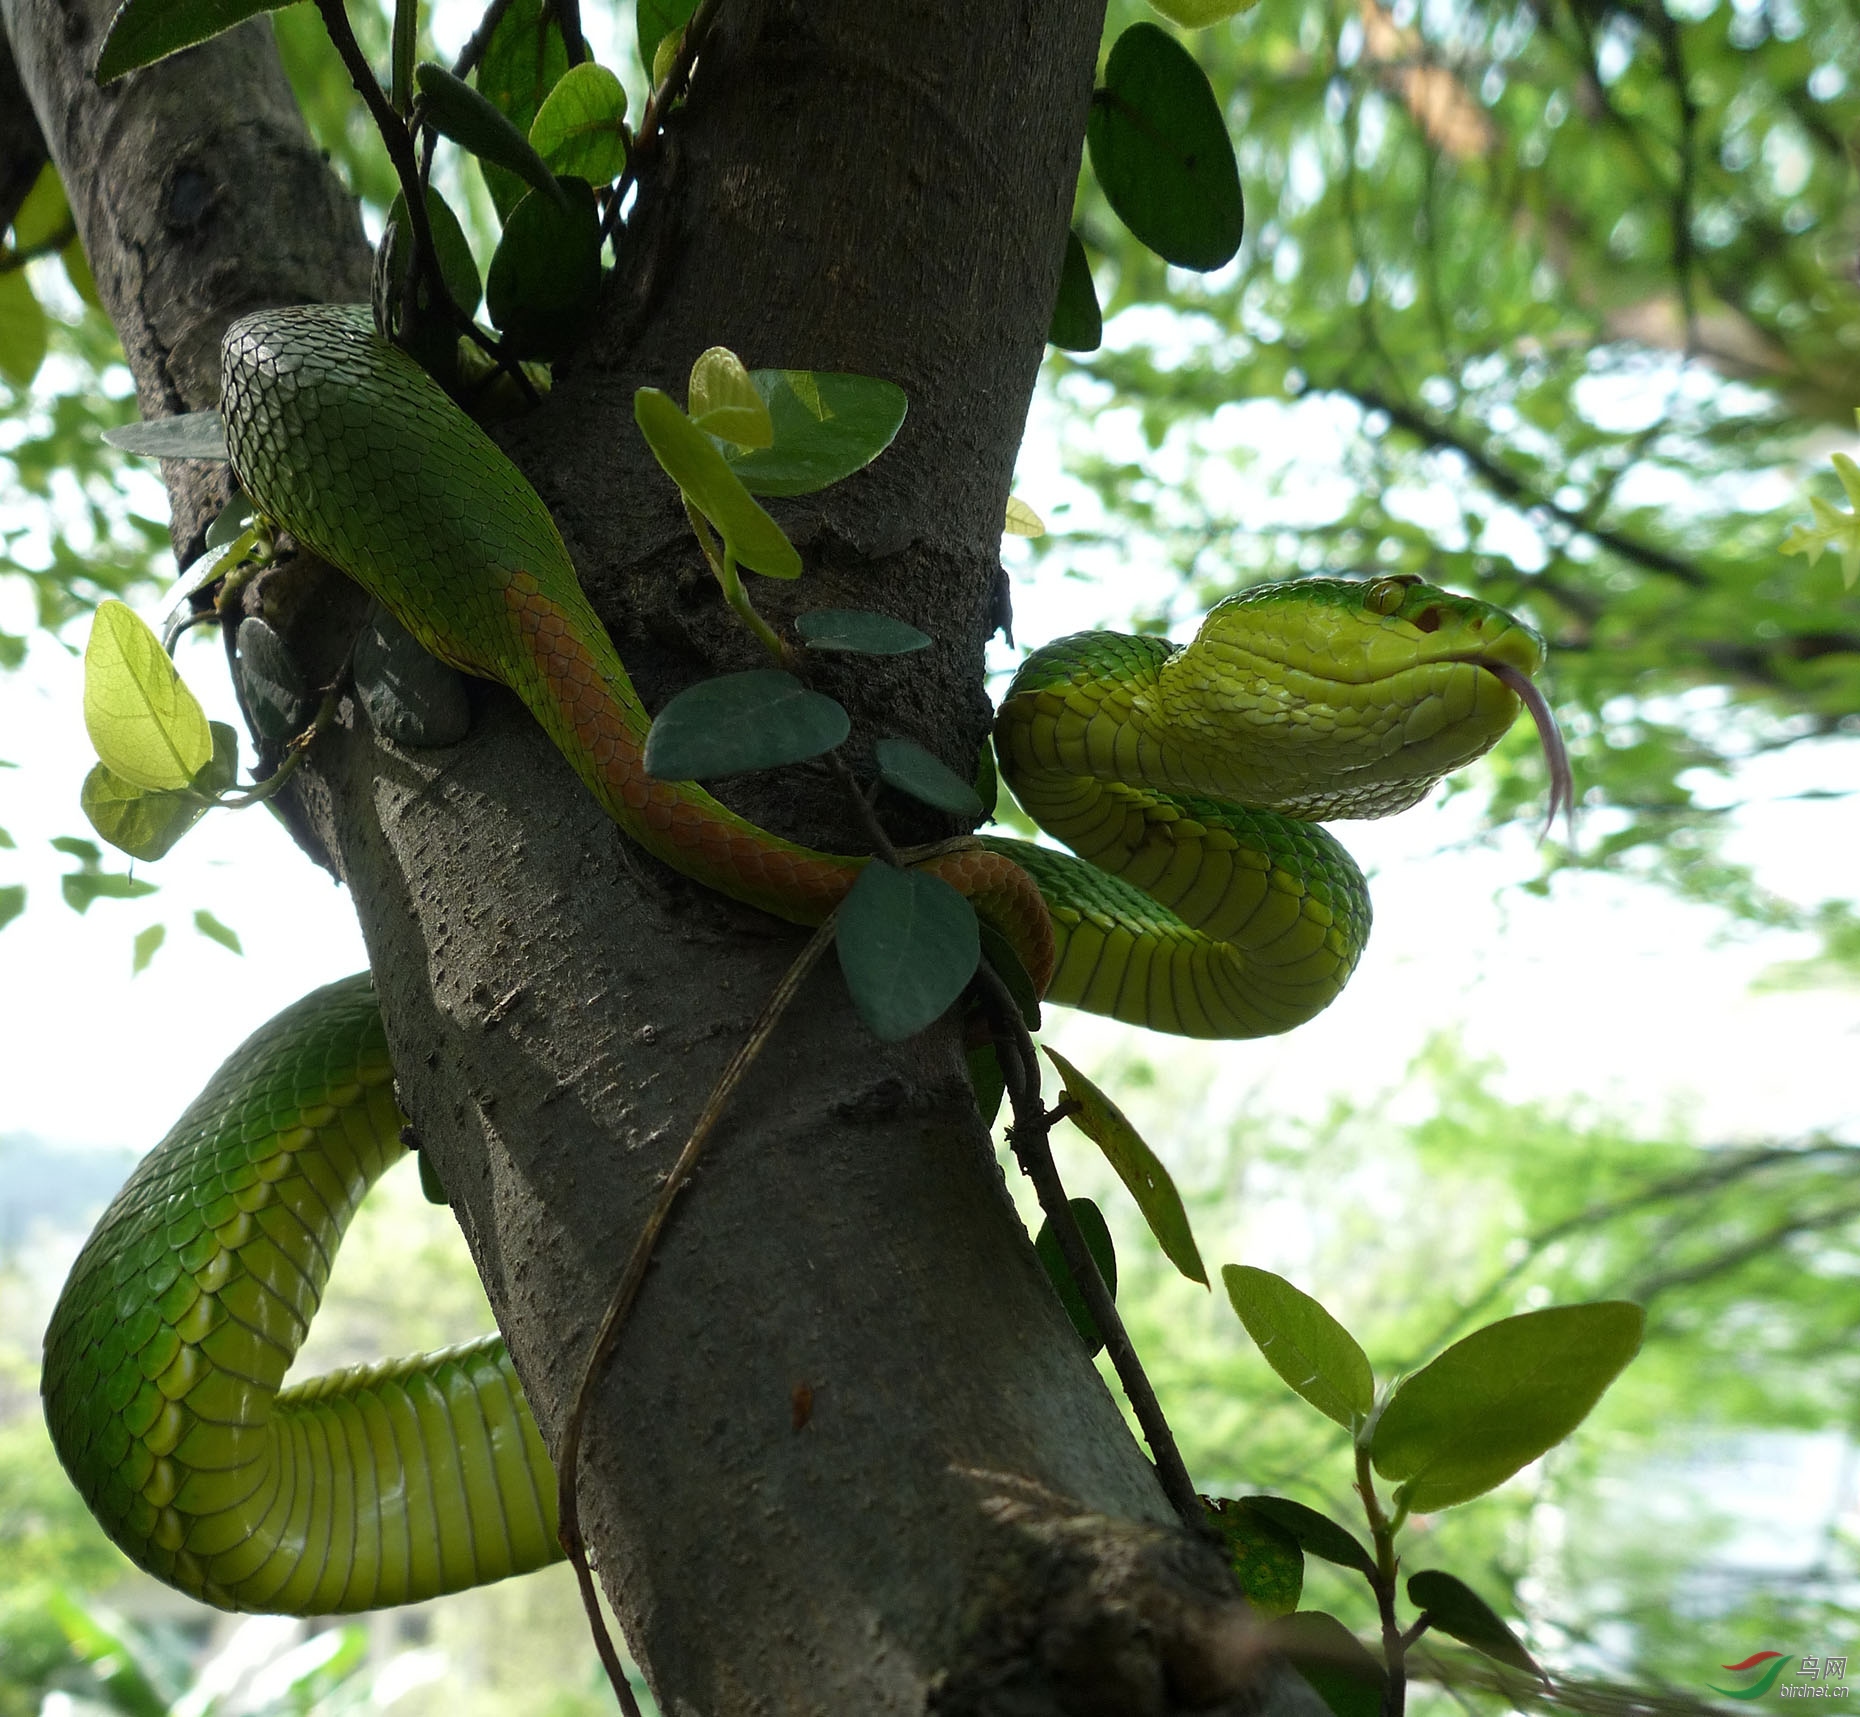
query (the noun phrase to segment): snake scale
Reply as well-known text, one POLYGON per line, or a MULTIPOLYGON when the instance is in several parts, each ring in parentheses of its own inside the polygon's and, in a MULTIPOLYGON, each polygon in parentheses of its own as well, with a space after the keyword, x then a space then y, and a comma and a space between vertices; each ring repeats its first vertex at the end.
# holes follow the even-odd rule
MULTIPOLYGON (((45 1338, 44 1405, 60 1459, 117 1544, 156 1576, 222 1608, 325 1614, 408 1602, 535 1567, 556 1558, 554 1474, 500 1338, 280 1388, 320 1296, 341 1231, 374 1178, 403 1152, 390 1060, 366 974, 310 994, 245 1042, 120 1192, 76 1262, 45 1338)), ((1186 650, 1153 638, 1081 633, 1034 653, 1009 687, 994 733, 1002 773, 1027 813, 1081 856, 990 837, 928 861, 1010 940, 1049 999, 1191 1036, 1248 1038, 1291 1029, 1327 1005, 1345 983, 1369 931, 1364 879, 1317 819, 1395 812, 1497 741, 1525 702, 1544 730, 1560 795, 1568 778, 1534 674, 1544 659, 1538 635, 1495 607, 1400 577, 1303 580, 1257 588, 1218 604, 1186 650)), ((869 861, 811 851, 748 823, 695 785, 654 780, 642 768, 649 718, 589 604, 546 507, 492 441, 354 307, 267 311, 234 324, 224 340, 222 410, 235 472, 258 511, 367 589, 440 659, 513 689, 625 834, 688 876, 799 925, 820 922, 869 861)))

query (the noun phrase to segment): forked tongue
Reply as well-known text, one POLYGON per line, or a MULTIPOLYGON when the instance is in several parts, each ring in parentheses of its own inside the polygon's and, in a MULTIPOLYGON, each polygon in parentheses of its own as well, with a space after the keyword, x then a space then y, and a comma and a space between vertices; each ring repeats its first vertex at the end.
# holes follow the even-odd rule
POLYGON ((1568 751, 1553 713, 1541 690, 1528 676, 1509 664, 1479 656, 1477 663, 1511 689, 1529 712, 1535 724, 1544 751, 1550 778, 1550 799, 1546 821, 1540 840, 1548 837, 1560 810, 1564 814, 1572 847, 1575 839, 1573 778, 1568 751))

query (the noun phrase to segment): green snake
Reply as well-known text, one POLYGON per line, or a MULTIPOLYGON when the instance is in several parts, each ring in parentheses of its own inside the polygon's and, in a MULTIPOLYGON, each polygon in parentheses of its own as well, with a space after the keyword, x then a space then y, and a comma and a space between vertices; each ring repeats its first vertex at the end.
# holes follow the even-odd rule
MULTIPOLYGON (((500 1338, 280 1388, 319 1299, 342 1230, 373 1179, 404 1151, 384 1033, 366 974, 308 995, 243 1044, 116 1197, 74 1266, 47 1333, 42 1388, 57 1452, 93 1511, 134 1562, 192 1595, 225 1608, 310 1614, 386 1607, 489 1581, 557 1558, 554 1473, 500 1338)), ((1364 946, 1370 914, 1362 875, 1315 819, 1399 811, 1497 741, 1525 702, 1544 730, 1559 798, 1568 774, 1534 675, 1544 648, 1532 630, 1487 604, 1403 578, 1313 579, 1260 587, 1218 604, 1186 650, 1153 638, 1081 633, 1034 653, 1013 680, 994 729, 1001 772, 1025 810, 1081 857, 990 837, 927 860, 1007 937, 1049 999, 1192 1036, 1251 1037, 1291 1029, 1334 999, 1364 946)), ((653 780, 642 767, 649 718, 591 607, 543 502, 483 431, 355 308, 307 307, 248 316, 225 336, 222 411, 235 472, 258 512, 368 589, 438 658, 513 689, 625 834, 688 876, 799 925, 822 921, 869 860, 815 852, 755 827, 694 785, 653 780)))

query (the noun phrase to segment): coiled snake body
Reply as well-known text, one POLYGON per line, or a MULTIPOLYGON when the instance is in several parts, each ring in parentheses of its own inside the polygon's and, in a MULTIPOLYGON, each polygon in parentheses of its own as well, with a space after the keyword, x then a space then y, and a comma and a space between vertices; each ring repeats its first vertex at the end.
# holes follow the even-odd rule
MULTIPOLYGON (((45 1338, 45 1410, 61 1460, 113 1538, 140 1565, 191 1594, 223 1607, 318 1614, 400 1604, 536 1567, 556 1557, 554 1475, 500 1339, 279 1388, 313 1313, 344 1225, 374 1178, 402 1153, 391 1065, 366 974, 308 995, 244 1043, 117 1196, 75 1265, 45 1338)), ((1499 609, 1404 578, 1267 585, 1218 605, 1191 647, 1097 632, 1061 640, 1029 658, 1004 699, 994 736, 1003 774, 1028 813, 1087 860, 992 837, 929 862, 1008 937, 1050 999, 1191 1036, 1250 1037, 1291 1029, 1340 991, 1367 937, 1370 910, 1361 874, 1314 818, 1398 811, 1498 740, 1524 701, 1549 720, 1529 677, 1542 665, 1542 641, 1499 609)), ((309 307, 250 316, 227 333, 222 408, 236 474, 259 511, 370 590, 437 657, 514 689, 628 836, 708 886, 800 924, 820 922, 868 861, 811 851, 746 822, 696 786, 652 780, 641 762, 649 722, 540 499, 486 435, 354 308, 309 307)))

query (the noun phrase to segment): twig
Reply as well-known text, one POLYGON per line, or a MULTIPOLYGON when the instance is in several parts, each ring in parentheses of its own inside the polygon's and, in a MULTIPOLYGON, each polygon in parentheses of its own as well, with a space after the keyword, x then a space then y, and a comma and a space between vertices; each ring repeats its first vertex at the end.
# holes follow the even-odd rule
POLYGON ((1186 1526, 1199 1533, 1207 1531, 1206 1515, 1167 1421, 1109 1291, 1077 1225, 1050 1150, 1050 1125, 1063 1110, 1048 1116, 1042 1109, 1034 1048, 1013 999, 1000 977, 985 962, 976 973, 1014 1116, 1008 1138, 1023 1171, 1032 1182, 1042 1208, 1151 1450, 1162 1488, 1186 1526))
POLYGON ((719 1077, 663 1185, 629 1257, 592 1346, 565 1428, 558 1457, 558 1538, 574 1568, 597 1649, 626 1717, 641 1717, 602 1616, 579 1525, 577 1490, 579 1450, 593 1394, 615 1349, 674 1201, 689 1179, 731 1096, 761 1051, 809 973, 833 940, 836 915, 831 915, 817 928, 776 988, 745 1041, 719 1077))
POLYGON ((637 183, 641 161, 651 162, 666 113, 684 92, 693 66, 722 0, 703 0, 683 30, 679 49, 664 82, 651 92, 641 114, 623 173, 615 188, 602 224, 601 239, 612 238, 629 191, 637 183))
POLYGON ((490 0, 479 26, 468 41, 451 68, 455 77, 464 80, 480 65, 491 40, 509 8, 512 0, 490 0))

